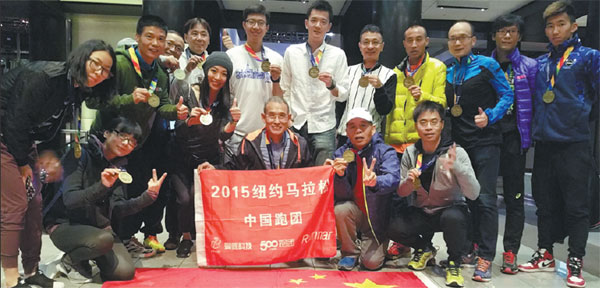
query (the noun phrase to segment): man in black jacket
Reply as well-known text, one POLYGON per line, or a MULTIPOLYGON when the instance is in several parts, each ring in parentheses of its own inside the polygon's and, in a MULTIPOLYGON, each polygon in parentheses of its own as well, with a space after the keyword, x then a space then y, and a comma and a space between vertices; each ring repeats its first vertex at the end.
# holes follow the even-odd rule
MULTIPOLYGON (((306 140, 301 136, 295 134, 287 128, 291 125, 291 116, 287 102, 282 98, 278 96, 272 96, 265 104, 262 118, 265 123, 265 127, 259 130, 247 134, 240 145, 237 155, 234 155, 230 161, 224 164, 222 168, 230 170, 260 170, 290 168, 299 168, 312 166, 312 161, 306 140)), ((206 162, 198 166, 198 170, 209 169, 216 169, 210 163, 206 162)))

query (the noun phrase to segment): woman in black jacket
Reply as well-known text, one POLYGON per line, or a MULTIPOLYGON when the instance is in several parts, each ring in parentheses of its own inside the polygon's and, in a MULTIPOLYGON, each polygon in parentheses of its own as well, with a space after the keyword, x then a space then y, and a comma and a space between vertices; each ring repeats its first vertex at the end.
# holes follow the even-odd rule
POLYGON ((222 158, 221 143, 230 138, 241 115, 240 109, 236 106, 236 99, 230 105, 229 82, 233 69, 231 61, 225 52, 213 52, 202 66, 206 76, 199 85, 190 85, 180 82, 184 97, 184 104, 191 108, 190 117, 185 121, 177 121, 176 128, 177 158, 183 164, 176 167, 171 181, 172 187, 176 193, 176 202, 179 207, 178 212, 179 231, 183 233, 183 239, 177 250, 177 256, 182 258, 189 257, 193 244, 191 235, 194 230, 194 209, 193 170, 200 164, 207 161, 213 164, 219 164, 222 158))
POLYGON ((1 156, 1 208, 2 220, 0 225, 1 251, 1 260, 4 272, 6 288, 18 285, 33 284, 44 287, 52 287, 52 281, 38 271, 41 246, 41 202, 39 172, 44 171, 46 183, 60 179, 61 170, 58 159, 51 153, 42 161, 38 161, 35 141, 42 142, 52 140, 73 110, 78 107, 86 97, 99 97, 107 100, 115 90, 115 79, 111 77, 116 71, 116 58, 111 46, 100 40, 89 40, 78 47, 70 54, 67 62, 55 62, 43 61, 33 62, 12 70, 2 77, 0 84, 0 102, 1 134, 0 148, 1 156), (23 254, 22 260, 25 273, 25 280, 20 282, 17 267, 17 259, 20 248, 23 254))

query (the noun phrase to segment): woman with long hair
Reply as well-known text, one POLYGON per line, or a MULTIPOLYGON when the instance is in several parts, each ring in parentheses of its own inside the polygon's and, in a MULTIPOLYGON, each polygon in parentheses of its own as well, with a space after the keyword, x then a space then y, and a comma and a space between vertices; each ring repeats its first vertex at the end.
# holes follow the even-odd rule
MULTIPOLYGON (((74 109, 89 97, 108 99, 115 90, 116 80, 112 77, 116 72, 116 58, 112 47, 101 40, 88 40, 72 51, 66 62, 36 61, 14 69, 2 77, 0 84, 1 147, 1 216, 0 229, 2 266, 4 271, 6 287, 25 287, 29 284, 52 288, 53 281, 37 270, 40 259, 42 224, 42 210, 40 174, 44 175, 45 183, 60 180, 62 172, 59 160, 53 152, 44 153, 38 158, 35 142, 45 142, 54 138, 74 109), (17 264, 19 248, 23 254, 22 259, 25 279, 21 281, 18 271, 17 264)), ((81 149, 77 141, 74 147, 81 149)))

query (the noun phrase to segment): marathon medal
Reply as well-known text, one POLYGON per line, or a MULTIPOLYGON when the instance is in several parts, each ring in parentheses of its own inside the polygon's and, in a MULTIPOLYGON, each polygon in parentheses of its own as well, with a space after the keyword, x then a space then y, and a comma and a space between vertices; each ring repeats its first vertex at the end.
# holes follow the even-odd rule
POLYGON ((355 159, 355 153, 350 149, 346 149, 343 154, 343 159, 347 162, 349 163, 354 161, 355 159))
POLYGON ((414 78, 412 76, 408 76, 404 79, 403 84, 406 88, 410 88, 409 87, 415 84, 414 78))
POLYGON ((81 157, 82 153, 81 147, 80 143, 76 141, 74 147, 73 146, 74 150, 74 155, 76 159, 79 159, 81 157))
POLYGON ((312 66, 309 70, 309 76, 313 78, 317 78, 319 74, 319 68, 316 66, 312 66))
POLYGON ((211 114, 204 114, 200 116, 200 121, 203 125, 207 126, 213 123, 213 118, 211 114))
POLYGON ((542 99, 544 100, 542 101, 548 104, 552 103, 555 99, 555 93, 551 90, 547 90, 543 95, 542 99))
POLYGON ((176 79, 179 80, 184 80, 186 75, 184 71, 181 69, 176 69, 173 74, 176 79))
POLYGON ((462 115, 463 111, 463 110, 461 106, 462 105, 456 104, 451 108, 451 113, 454 117, 458 117, 462 115))
POLYGON ((261 68, 263 72, 269 72, 270 70, 271 63, 267 60, 269 59, 266 59, 262 61, 261 68))
POLYGON ((369 83, 369 78, 366 75, 362 76, 359 80, 359 86, 365 88, 363 87, 367 87, 369 83))
POLYGON ((132 183, 132 175, 127 172, 128 171, 123 170, 118 173, 118 177, 121 182, 125 184, 129 184, 132 183))
POLYGON ((151 107, 155 108, 159 106, 160 102, 160 98, 155 94, 152 94, 151 97, 148 98, 148 103, 151 107))
POLYGON ((416 191, 421 185, 421 181, 420 178, 417 177, 413 182, 413 186, 416 191))

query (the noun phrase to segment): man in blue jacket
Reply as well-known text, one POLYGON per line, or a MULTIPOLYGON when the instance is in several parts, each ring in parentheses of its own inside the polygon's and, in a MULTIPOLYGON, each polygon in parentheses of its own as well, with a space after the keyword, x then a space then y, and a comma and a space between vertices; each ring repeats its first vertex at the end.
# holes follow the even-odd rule
MULTIPOLYGON (((472 212, 473 247, 479 247, 477 265, 473 277, 474 281, 491 281, 491 263, 495 257, 498 228, 498 220, 496 187, 500 158, 500 146, 502 142, 502 135, 499 127, 496 123, 505 115, 507 110, 513 102, 513 93, 498 63, 489 57, 474 55, 471 51, 476 41, 472 24, 465 21, 459 21, 450 28, 448 35, 448 45, 450 53, 455 57, 454 65, 447 70, 446 78, 447 82, 446 89, 447 105, 450 111, 452 137, 468 154, 481 187, 480 196, 474 201, 468 201, 469 207, 472 212)), ((470 259, 464 259, 463 263, 467 264, 470 259)))
POLYGON ((338 264, 338 269, 350 271, 358 264, 358 257, 364 269, 373 270, 379 269, 383 265, 388 241, 386 234, 389 221, 392 195, 397 188, 400 181, 400 166, 394 147, 384 144, 382 136, 377 132, 371 114, 363 108, 355 108, 349 112, 346 127, 348 141, 334 152, 334 160, 327 159, 324 165, 332 165, 336 173, 334 180, 336 228, 341 245, 342 258, 338 264), (361 242, 360 247, 356 244, 358 230, 361 234, 361 242))
POLYGON ((560 1, 549 5, 543 13, 546 35, 550 41, 549 53, 538 58, 539 67, 536 78, 536 90, 533 97, 534 113, 532 132, 535 148, 532 187, 533 196, 537 206, 538 226, 538 250, 529 262, 519 266, 520 271, 554 271, 553 242, 562 241, 567 234, 569 250, 567 285, 571 287, 585 287, 585 281, 581 272, 588 235, 590 204, 590 190, 589 171, 595 171, 590 143, 592 136, 589 123, 592 105, 599 100, 600 78, 600 51, 583 47, 576 32, 577 28, 574 8, 566 2, 560 1))
POLYGON ((506 221, 503 242, 504 247, 502 272, 508 274, 516 274, 518 270, 516 259, 519 249, 524 226, 524 176, 527 151, 531 144, 532 94, 535 89, 535 77, 537 70, 537 62, 531 58, 521 55, 517 45, 521 39, 521 33, 524 23, 522 17, 514 14, 507 14, 497 18, 492 26, 494 39, 496 43, 496 49, 492 52, 492 56, 499 64, 514 93, 514 100, 504 116, 498 123, 502 134, 503 141, 501 146, 500 167, 503 183, 503 197, 506 208, 506 221))

